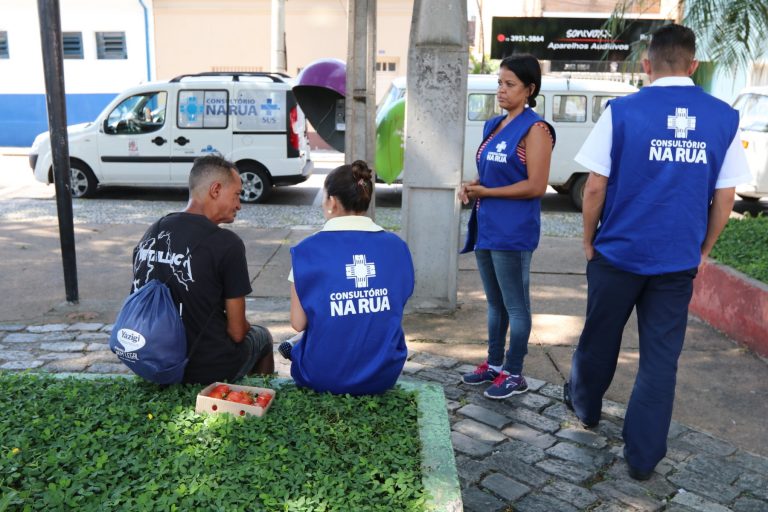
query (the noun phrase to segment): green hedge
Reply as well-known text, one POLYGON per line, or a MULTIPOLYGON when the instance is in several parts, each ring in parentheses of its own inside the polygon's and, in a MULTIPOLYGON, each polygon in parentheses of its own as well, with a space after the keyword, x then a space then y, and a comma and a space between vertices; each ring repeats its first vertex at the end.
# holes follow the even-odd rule
MULTIPOLYGON (((397 389, 376 397, 355 397, 318 394, 289 385, 280 389, 267 416, 261 418, 194 414, 195 397, 201 386, 175 386, 164 389, 133 379, 58 379, 49 375, 0 373, 0 510, 217 511, 424 511, 426 496, 421 481, 420 450, 415 393, 397 389)), ((259 379, 248 383, 265 386, 259 379)))
POLYGON ((768 216, 759 215, 755 217, 746 216, 742 219, 730 219, 710 255, 714 259, 739 271, 755 279, 768 283, 768 216))

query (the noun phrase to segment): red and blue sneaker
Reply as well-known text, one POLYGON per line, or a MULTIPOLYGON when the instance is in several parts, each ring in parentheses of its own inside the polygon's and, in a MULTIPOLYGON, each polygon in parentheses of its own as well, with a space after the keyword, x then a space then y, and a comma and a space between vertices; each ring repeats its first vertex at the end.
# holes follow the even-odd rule
POLYGON ((486 361, 480 365, 471 373, 464 374, 461 379, 463 383, 470 385, 478 385, 487 382, 492 382, 500 373, 490 367, 486 361))
POLYGON ((492 385, 483 393, 485 397, 493 399, 503 399, 518 394, 526 392, 528 389, 527 383, 522 375, 514 376, 503 370, 493 381, 492 385))

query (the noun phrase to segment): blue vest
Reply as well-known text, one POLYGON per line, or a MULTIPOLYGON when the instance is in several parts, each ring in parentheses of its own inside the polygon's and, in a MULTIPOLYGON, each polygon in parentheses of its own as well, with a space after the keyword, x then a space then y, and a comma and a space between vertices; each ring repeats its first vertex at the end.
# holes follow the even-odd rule
MULTIPOLYGON (((540 198, 522 199, 494 198, 485 197, 479 200, 471 215, 466 244, 462 252, 466 252, 476 249, 532 251, 538 246, 540 235, 540 198)), ((483 186, 491 188, 510 185, 528 178, 527 168, 518 158, 516 148, 535 123, 544 121, 533 109, 526 108, 490 140, 479 156, 478 169, 480 182, 483 186)), ((487 120, 484 126, 483 141, 493 132, 505 116, 503 115, 487 120)), ((554 129, 548 125, 554 138, 555 134, 554 129)))
POLYGON ((606 197, 594 246, 611 264, 622 270, 643 275, 655 275, 695 268, 700 263, 700 252, 707 228, 709 207, 713 197, 716 182, 726 154, 738 128, 738 113, 727 104, 705 93, 701 88, 693 86, 654 86, 642 88, 638 93, 610 101, 613 129, 611 173, 607 183, 606 197))
POLYGON ((401 324, 405 305, 413 291, 414 273, 410 252, 405 242, 395 235, 384 231, 373 232, 355 231, 321 231, 307 238, 291 249, 295 289, 308 320, 304 337, 291 351, 291 374, 297 385, 311 388, 319 392, 328 391, 337 394, 349 393, 355 395, 382 393, 394 385, 402 370, 407 356, 407 349, 401 324))

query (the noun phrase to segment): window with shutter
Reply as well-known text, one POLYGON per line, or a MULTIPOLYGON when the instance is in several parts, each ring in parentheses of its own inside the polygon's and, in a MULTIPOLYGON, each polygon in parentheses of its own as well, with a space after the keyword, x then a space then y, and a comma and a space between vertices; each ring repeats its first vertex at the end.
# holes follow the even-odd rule
POLYGON ((97 59, 127 59, 127 54, 125 36, 125 32, 96 32, 97 54, 97 59))
POLYGON ((0 59, 8 59, 9 55, 8 40, 7 31, 0 31, 0 59))
POLYGON ((81 32, 62 32, 63 50, 63 59, 83 59, 83 53, 82 36, 81 32))

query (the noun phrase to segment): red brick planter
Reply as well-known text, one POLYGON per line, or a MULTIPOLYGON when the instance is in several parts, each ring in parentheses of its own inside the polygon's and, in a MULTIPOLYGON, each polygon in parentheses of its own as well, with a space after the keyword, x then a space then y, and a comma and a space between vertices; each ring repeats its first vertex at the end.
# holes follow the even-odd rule
POLYGON ((768 357, 768 285, 751 278, 727 266, 719 264, 712 260, 708 260, 694 281, 694 292, 689 311, 735 340, 751 349, 762 356, 768 357))

